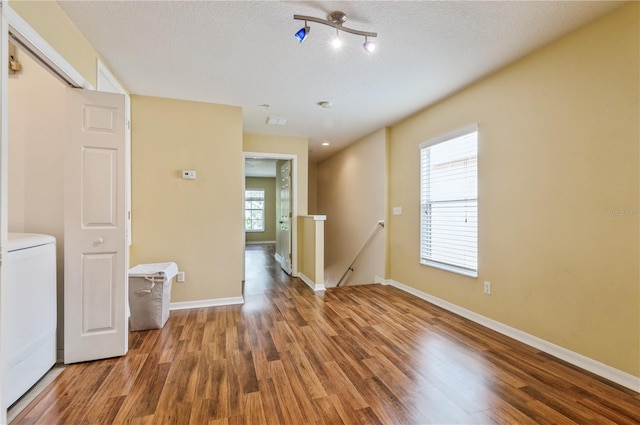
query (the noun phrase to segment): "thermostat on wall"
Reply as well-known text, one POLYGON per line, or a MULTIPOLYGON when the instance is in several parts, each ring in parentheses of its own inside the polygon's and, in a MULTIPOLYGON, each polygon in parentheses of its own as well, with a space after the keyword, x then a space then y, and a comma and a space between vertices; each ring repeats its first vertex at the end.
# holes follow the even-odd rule
POLYGON ((194 170, 182 170, 182 178, 185 179, 195 180, 196 178, 196 171, 194 170))

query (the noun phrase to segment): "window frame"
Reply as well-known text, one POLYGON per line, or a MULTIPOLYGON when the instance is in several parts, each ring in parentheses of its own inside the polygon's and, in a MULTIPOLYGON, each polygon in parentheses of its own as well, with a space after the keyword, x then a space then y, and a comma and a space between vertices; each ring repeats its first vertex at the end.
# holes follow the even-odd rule
MULTIPOLYGON (((266 231, 266 190, 263 188, 245 188, 244 207, 244 231, 247 233, 262 233, 266 231), (262 217, 261 221, 262 227, 261 229, 247 229, 247 211, 262 211, 262 217), (257 192, 262 192, 262 208, 253 208, 247 209, 247 202, 255 201, 254 200, 253 198, 248 197, 248 192, 252 191, 257 192)), ((250 218, 252 224, 256 219, 250 218)), ((256 202, 261 199, 255 199, 256 202)))
MULTIPOLYGON (((420 160, 420 249, 419 254, 420 264, 452 272, 477 279, 478 273, 478 169, 479 135, 478 124, 474 124, 420 144, 420 160), (435 200, 428 200, 428 194, 432 190, 429 185, 433 185, 430 174, 431 168, 425 171, 425 152, 438 145, 456 140, 476 132, 475 145, 475 156, 468 156, 464 160, 475 159, 475 189, 475 199, 469 191, 461 200, 455 197, 435 200), (459 204, 464 203, 465 213, 468 209, 475 210, 475 215, 471 214, 471 222, 475 224, 475 233, 471 234, 472 240, 464 247, 475 255, 470 259, 466 257, 457 263, 453 261, 445 261, 441 258, 434 258, 433 252, 426 254, 433 246, 432 233, 433 227, 431 223, 433 215, 427 216, 428 211, 433 211, 435 204, 459 204), (424 245, 429 242, 429 247, 424 245), (428 183, 425 179, 429 179, 428 183)), ((451 237, 451 233, 457 230, 450 230, 448 235, 445 230, 445 237, 451 237)), ((440 245, 442 247, 450 246, 451 242, 440 245)), ((465 177, 468 171, 465 170, 465 177)), ((465 214, 465 224, 467 218, 465 214)))

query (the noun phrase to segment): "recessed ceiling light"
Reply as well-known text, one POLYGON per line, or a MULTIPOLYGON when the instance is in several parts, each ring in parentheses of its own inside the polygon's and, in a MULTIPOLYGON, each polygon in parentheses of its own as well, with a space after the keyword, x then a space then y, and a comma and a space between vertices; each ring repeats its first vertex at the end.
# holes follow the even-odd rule
POLYGON ((330 146, 330 143, 328 142, 324 142, 320 145, 327 147, 325 146, 330 146))

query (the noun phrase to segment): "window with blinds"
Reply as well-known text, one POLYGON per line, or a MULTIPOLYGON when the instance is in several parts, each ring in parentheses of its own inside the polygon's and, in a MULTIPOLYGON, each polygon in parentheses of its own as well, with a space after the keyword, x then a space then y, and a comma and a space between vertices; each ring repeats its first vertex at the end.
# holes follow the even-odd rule
POLYGON ((443 137, 421 144, 421 230, 420 263, 477 278, 477 253, 478 249, 477 236, 478 232, 477 159, 478 145, 477 140, 478 128, 474 125, 443 137))
POLYGON ((245 231, 250 232, 263 232, 265 229, 265 193, 264 189, 247 189, 245 192, 245 231))

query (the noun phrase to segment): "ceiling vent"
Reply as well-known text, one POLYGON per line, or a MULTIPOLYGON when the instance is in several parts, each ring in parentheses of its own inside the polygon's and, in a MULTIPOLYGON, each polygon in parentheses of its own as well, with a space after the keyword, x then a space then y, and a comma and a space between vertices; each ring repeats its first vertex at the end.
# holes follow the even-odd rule
POLYGON ((268 117, 266 121, 266 124, 283 126, 287 124, 288 120, 287 118, 275 117, 268 117))

